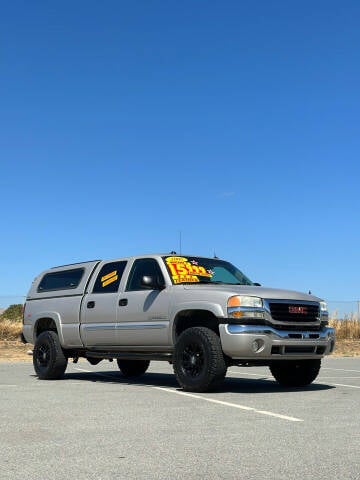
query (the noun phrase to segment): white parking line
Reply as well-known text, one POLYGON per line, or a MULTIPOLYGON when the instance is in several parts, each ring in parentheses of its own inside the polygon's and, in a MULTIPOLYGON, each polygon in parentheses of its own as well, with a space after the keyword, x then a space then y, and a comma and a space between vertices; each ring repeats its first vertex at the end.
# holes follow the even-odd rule
POLYGON ((232 376, 237 378, 241 378, 243 376, 252 376, 264 378, 269 379, 273 379, 273 377, 269 375, 264 374, 249 373, 241 372, 237 373, 233 372, 229 372, 228 371, 227 376, 232 376))
POLYGON ((102 372, 96 372, 91 370, 83 369, 76 367, 73 368, 76 370, 91 373, 96 374, 94 375, 102 376, 102 377, 114 379, 114 375, 101 373, 102 372))
POLYGON ((8 385, 4 384, 2 385, 0 385, 0 389, 2 387, 17 387, 17 385, 9 384, 8 385))
MULTIPOLYGON (((267 376, 259 374, 246 373, 242 372, 238 374, 236 374, 232 372, 230 372, 230 377, 241 379, 241 376, 255 376, 263 380, 273 380, 273 376, 267 376)), ((360 387, 360 386, 351 385, 326 382, 328 385, 335 386, 339 386, 343 387, 359 389, 360 387)), ((320 384, 321 384, 323 380, 339 378, 339 377, 334 376, 328 377, 330 376, 323 376, 321 375, 318 379, 318 381, 313 383, 320 384)), ((359 370, 338 369, 326 368, 324 369, 327 370, 335 370, 360 373, 359 372, 359 370)), ((343 379, 347 378, 348 379, 353 379, 357 380, 360 379, 360 377, 342 377, 344 376, 340 377, 343 379)))
POLYGON ((354 372, 359 373, 360 371, 360 370, 346 369, 336 368, 322 367, 321 370, 328 370, 339 371, 354 372))
POLYGON ((260 414, 274 417, 294 422, 303 422, 304 420, 294 417, 292 417, 268 411, 255 409, 255 408, 223 401, 218 400, 189 393, 177 390, 161 387, 155 387, 155 386, 151 387, 158 390, 185 396, 205 401, 216 404, 230 407, 253 412, 260 414))
POLYGON ((344 384, 332 383, 328 383, 329 385, 336 386, 346 387, 351 388, 360 389, 360 386, 350 385, 344 384))
MULTIPOLYGON (((284 415, 264 410, 259 410, 252 407, 226 402, 205 397, 200 396, 177 390, 175 390, 163 387, 158 387, 154 386, 153 388, 158 390, 185 396, 202 400, 221 405, 239 409, 248 411, 252 411, 260 414, 274 417, 289 421, 296 422, 303 422, 304 420, 294 417, 284 415)), ((97 375, 103 376, 109 378, 113 378, 112 374, 103 374, 99 372, 94 372, 90 370, 74 367, 75 370, 93 373, 97 375)))

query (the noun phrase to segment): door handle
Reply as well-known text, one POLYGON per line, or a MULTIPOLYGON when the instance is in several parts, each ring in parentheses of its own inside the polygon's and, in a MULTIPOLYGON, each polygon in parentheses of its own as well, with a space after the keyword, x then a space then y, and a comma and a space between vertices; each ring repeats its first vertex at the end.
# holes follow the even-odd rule
POLYGON ((126 306, 128 303, 128 299, 127 299, 123 298, 125 299, 120 299, 119 302, 119 306, 126 306))
POLYGON ((87 308, 94 308, 95 306, 95 301, 89 301, 87 304, 87 308))

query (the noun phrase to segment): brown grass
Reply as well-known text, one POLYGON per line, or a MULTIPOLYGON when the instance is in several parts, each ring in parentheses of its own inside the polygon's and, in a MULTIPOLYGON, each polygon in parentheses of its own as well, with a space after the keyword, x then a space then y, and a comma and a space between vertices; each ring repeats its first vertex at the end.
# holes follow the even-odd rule
POLYGON ((334 318, 329 320, 329 326, 335 328, 336 334, 336 339, 349 339, 353 340, 360 339, 360 322, 355 316, 350 318, 338 319, 334 318))
POLYGON ((1 319, 0 322, 0 340, 17 340, 22 331, 22 322, 11 320, 5 319, 1 319))

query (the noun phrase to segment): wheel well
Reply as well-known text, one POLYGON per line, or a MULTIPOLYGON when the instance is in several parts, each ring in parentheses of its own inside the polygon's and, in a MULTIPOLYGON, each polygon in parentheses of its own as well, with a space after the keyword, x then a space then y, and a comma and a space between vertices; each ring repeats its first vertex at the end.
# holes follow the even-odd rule
POLYGON ((56 324, 54 320, 50 318, 42 318, 37 321, 35 329, 35 338, 37 338, 42 332, 47 331, 53 331, 57 333, 57 329, 56 324))
POLYGON ((187 310, 179 313, 177 315, 174 322, 174 340, 187 328, 199 326, 206 327, 210 329, 219 335, 219 323, 217 318, 212 312, 205 310, 187 310))

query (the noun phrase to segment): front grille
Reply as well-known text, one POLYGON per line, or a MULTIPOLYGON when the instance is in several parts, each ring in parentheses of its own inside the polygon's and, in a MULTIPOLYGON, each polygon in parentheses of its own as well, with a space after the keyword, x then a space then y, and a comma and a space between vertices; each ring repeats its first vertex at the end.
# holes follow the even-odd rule
POLYGON ((286 322, 314 322, 319 320, 319 304, 312 304, 286 303, 270 302, 269 305, 272 318, 277 321, 286 322))

